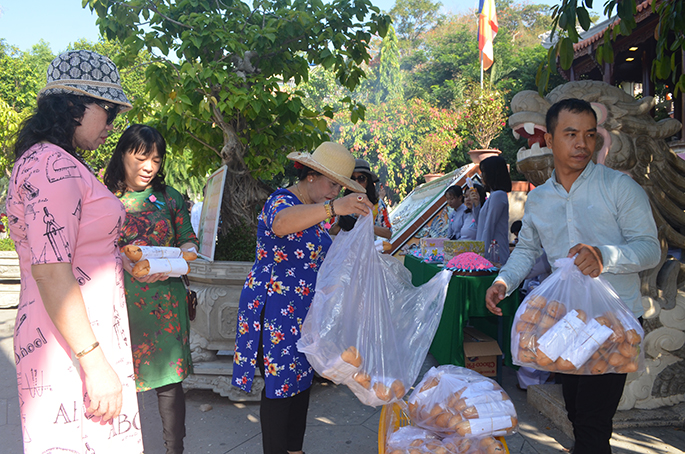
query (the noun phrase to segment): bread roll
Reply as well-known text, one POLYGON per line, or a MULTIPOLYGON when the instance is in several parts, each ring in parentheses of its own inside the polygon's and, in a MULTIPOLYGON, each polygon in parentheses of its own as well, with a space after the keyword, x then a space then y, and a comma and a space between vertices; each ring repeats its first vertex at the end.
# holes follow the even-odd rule
POLYGON ((445 411, 437 416, 435 421, 435 425, 441 428, 448 428, 449 426, 450 419, 451 419, 453 415, 449 412, 445 411))
POLYGON ((390 389, 394 395, 397 399, 401 399, 406 393, 406 389, 402 382, 398 380, 395 380, 391 385, 390 389))
POLYGON ((198 256, 196 252, 192 251, 183 251, 182 254, 183 258, 187 261, 192 261, 196 260, 198 256))
POLYGON ((637 361, 629 361, 625 364, 617 368, 617 372, 622 373, 632 373, 637 371, 638 369, 638 365, 637 361))
POLYGON ((640 343, 641 341, 641 336, 639 335, 635 329, 631 329, 627 331, 626 330, 625 337, 626 341, 630 344, 632 345, 636 345, 640 343))
POLYGON ((386 402, 391 400, 393 396, 391 390, 381 382, 375 382, 373 385, 373 389, 379 399, 386 402))
POLYGON ((581 309, 575 309, 577 313, 577 318, 578 318, 585 323, 587 322, 587 314, 581 309))
POLYGON ((541 310, 534 308, 529 307, 521 314, 520 318, 521 320, 529 323, 536 324, 540 322, 542 315, 541 310))
POLYGON ((527 349, 523 349, 519 350, 519 360, 522 362, 526 363, 537 362, 537 356, 535 352, 531 350, 527 349))
POLYGON ((431 377, 424 385, 420 388, 420 392, 423 392, 434 387, 438 385, 439 381, 440 380, 436 377, 431 377))
POLYGON ((537 346, 537 337, 534 333, 529 331, 530 332, 524 332, 520 334, 519 339, 519 347, 525 349, 535 349, 537 346))
POLYGON ((563 304, 558 301, 550 301, 545 308, 545 312, 552 317, 558 320, 562 318, 566 313, 566 308, 563 304))
POLYGON ((575 365, 570 361, 567 360, 560 357, 555 362, 556 368, 560 371, 571 371, 576 369, 575 365))
POLYGON ((628 361, 626 357, 621 354, 617 352, 616 352, 609 354, 608 361, 609 365, 616 367, 625 365, 628 361))
POLYGON ((546 330, 550 328, 555 324, 556 324, 558 320, 552 316, 548 314, 544 314, 538 326, 546 330))
POLYGON ((360 367, 362 363, 362 358, 358 351, 354 346, 350 346, 341 354, 341 358, 346 362, 356 367, 360 367))
POLYGON ((371 376, 363 371, 358 371, 360 372, 355 373, 353 377, 353 379, 366 389, 369 390, 371 389, 371 376))
POLYGON ((133 245, 126 245, 121 248, 121 252, 123 252, 129 259, 135 263, 139 261, 142 257, 142 251, 139 246, 133 245))
POLYGON ((532 324, 524 321, 518 321, 515 326, 516 332, 527 332, 532 331, 535 329, 535 325, 532 324))
POLYGON ((606 372, 608 368, 608 363, 602 359, 600 359, 593 361, 590 365, 590 373, 596 375, 600 375, 606 373, 606 372))
POLYGON ((628 341, 619 344, 618 349, 619 353, 625 357, 631 359, 637 357, 639 351, 637 347, 634 345, 631 345, 628 341))
POLYGON ((526 303, 529 307, 540 309, 544 308, 547 304, 547 301, 545 297, 540 295, 530 295, 527 300, 526 303))
POLYGON ((545 353, 538 349, 537 354, 537 361, 536 361, 539 366, 544 367, 550 366, 554 361, 551 360, 545 353))
POLYGON ((148 260, 143 260, 141 261, 136 263, 133 267, 131 274, 136 277, 141 277, 146 276, 149 274, 150 270, 150 264, 148 260))

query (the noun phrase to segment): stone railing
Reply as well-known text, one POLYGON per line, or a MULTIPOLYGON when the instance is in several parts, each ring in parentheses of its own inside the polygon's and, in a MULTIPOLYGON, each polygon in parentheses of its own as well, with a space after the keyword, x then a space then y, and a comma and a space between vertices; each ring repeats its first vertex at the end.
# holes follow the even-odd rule
POLYGON ((20 283, 20 271, 18 255, 13 251, 0 251, 0 308, 6 308, 17 307, 19 301, 20 283))
POLYGON ((189 277, 191 289, 197 292, 199 301, 196 318, 191 324, 190 342, 195 372, 184 381, 184 387, 192 389, 210 389, 217 393, 234 401, 259 400, 264 384, 258 372, 253 383, 252 392, 248 394, 231 385, 234 342, 235 344, 238 302, 245 281, 253 262, 236 262, 222 261, 210 262, 200 259, 191 263, 189 277))

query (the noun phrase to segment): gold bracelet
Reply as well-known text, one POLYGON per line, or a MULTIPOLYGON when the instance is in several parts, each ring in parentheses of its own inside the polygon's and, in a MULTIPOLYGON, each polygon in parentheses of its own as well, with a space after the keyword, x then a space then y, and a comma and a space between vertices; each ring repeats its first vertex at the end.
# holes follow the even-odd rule
POLYGON ((326 211, 327 217, 327 218, 331 218, 333 216, 331 206, 331 201, 329 200, 324 203, 324 207, 326 211))
POLYGON ((93 344, 79 352, 75 354, 77 358, 81 358, 94 350, 99 346, 99 342, 95 341, 93 344))

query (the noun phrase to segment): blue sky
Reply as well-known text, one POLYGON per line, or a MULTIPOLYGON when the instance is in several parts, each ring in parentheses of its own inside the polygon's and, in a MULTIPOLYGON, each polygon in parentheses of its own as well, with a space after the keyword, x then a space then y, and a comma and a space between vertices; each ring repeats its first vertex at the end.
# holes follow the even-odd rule
MULTIPOLYGON (((83 38, 93 42, 99 39, 99 31, 96 25, 96 15, 91 14, 90 10, 81 8, 81 0, 0 0, 0 39, 4 39, 7 44, 18 47, 21 51, 27 51, 41 39, 47 42, 54 54, 65 50, 69 44, 83 38)), ((446 11, 457 12, 464 12, 472 8, 477 8, 479 0, 442 0, 443 7, 446 11)), ((374 4, 387 12, 395 4, 395 0, 373 0, 374 4)), ((539 3, 558 4, 559 0, 528 0, 532 3, 539 3)), ((599 7, 601 1, 595 0, 599 7)))

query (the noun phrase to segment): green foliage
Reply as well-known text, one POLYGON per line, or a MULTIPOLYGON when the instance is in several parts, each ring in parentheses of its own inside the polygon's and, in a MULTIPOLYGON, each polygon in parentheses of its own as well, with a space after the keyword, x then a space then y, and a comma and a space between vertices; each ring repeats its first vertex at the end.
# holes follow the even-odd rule
POLYGON ((0 251, 15 251, 15 247, 14 243, 12 239, 8 237, 9 238, 0 238, 0 251))
POLYGON ((480 148, 485 149, 489 148, 490 144, 501 132, 505 126, 508 115, 508 111, 504 94, 493 87, 486 84, 482 87, 478 84, 472 82, 465 92, 463 100, 462 111, 462 120, 461 124, 465 129, 466 134, 474 139, 476 143, 480 148))
POLYGON ((54 58, 47 44, 42 40, 32 48, 30 52, 25 53, 6 44, 4 40, 0 40, 0 173, 9 175, 14 164, 14 139, 21 123, 35 109, 37 94, 45 84, 47 67, 50 61, 54 58))
POLYGON ((25 53, 14 47, 7 45, 4 40, 0 40, 0 99, 2 99, 18 113, 35 107, 37 92, 45 85, 47 67, 54 57, 51 52, 48 45, 42 40, 32 48, 31 52, 25 53))
MULTIPOLYGON (((368 160, 372 168, 377 169, 381 180, 385 185, 392 200, 396 202, 400 200, 414 188, 418 179, 426 173, 439 172, 446 165, 452 152, 461 139, 457 133, 459 114, 454 110, 437 108, 417 98, 408 102, 397 100, 369 106, 365 121, 354 125, 342 116, 336 116, 331 124, 334 139, 348 147, 355 155, 368 160)), ((465 156, 461 161, 466 162, 465 156)))
POLYGON ((439 12, 442 3, 429 0, 396 0, 395 4, 389 14, 393 19, 398 37, 403 41, 404 47, 417 47, 420 36, 434 27, 441 19, 439 12))
POLYGON ((182 194, 186 194, 191 200, 197 200, 203 198, 203 191, 206 180, 206 175, 197 173, 192 165, 192 155, 190 151, 186 149, 179 150, 173 147, 168 147, 165 162, 165 166, 164 170, 165 176, 165 183, 175 189, 179 190, 182 194))
MULTIPOLYGON (((316 0, 265 0, 251 4, 235 1, 228 7, 221 2, 205 0, 154 1, 84 0, 84 5, 96 11, 101 32, 111 39, 118 38, 126 51, 116 60, 123 68, 131 64, 143 47, 157 56, 145 72, 147 100, 136 103, 133 114, 148 114, 147 103, 156 102, 160 109, 155 112, 157 125, 168 141, 177 147, 190 150, 194 166, 200 174, 225 163, 229 169, 226 189, 228 209, 223 214, 225 229, 235 225, 242 219, 253 225, 252 208, 262 202, 264 196, 256 179, 269 177, 282 171, 287 153, 294 150, 310 150, 327 138, 327 125, 320 112, 305 108, 305 93, 289 88, 309 79, 310 67, 319 65, 334 72, 340 86, 353 90, 365 75, 362 65, 370 60, 369 43, 375 34, 385 36, 390 20, 367 0, 342 0, 327 4, 316 0)), ((346 106, 353 121, 363 118, 364 108, 349 97, 339 101, 346 106)))
POLYGON ((242 261, 253 262, 255 258, 256 243, 257 239, 256 231, 244 222, 231 228, 223 235, 219 236, 215 248, 215 260, 242 261))
MULTIPOLYGON (((656 43, 656 57, 652 63, 652 77, 653 81, 670 79, 675 86, 675 94, 685 89, 685 76, 678 58, 685 50, 685 12, 682 0, 654 2, 650 8, 660 17, 655 31, 656 43)), ((538 91, 542 94, 548 89, 550 76, 556 72, 557 58, 562 69, 570 69, 573 59, 573 44, 578 42, 579 38, 576 28, 576 20, 584 30, 588 29, 591 23, 587 9, 592 7, 592 0, 582 0, 580 7, 577 0, 562 0, 561 4, 552 8, 552 37, 559 33, 564 38, 557 41, 555 45, 549 49, 547 60, 539 65, 537 81, 538 91)), ((613 62, 613 53, 612 42, 622 35, 627 36, 637 27, 635 16, 637 9, 637 0, 606 0, 604 4, 604 15, 610 17, 617 14, 621 21, 605 34, 603 43, 597 47, 595 56, 599 64, 613 62)))
POLYGON ((28 108, 19 113, 0 97, 0 169, 4 175, 9 175, 13 166, 14 160, 14 150, 15 136, 21 123, 29 112, 28 108))

